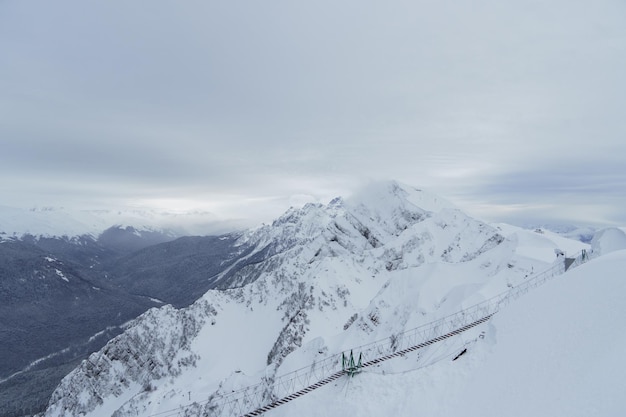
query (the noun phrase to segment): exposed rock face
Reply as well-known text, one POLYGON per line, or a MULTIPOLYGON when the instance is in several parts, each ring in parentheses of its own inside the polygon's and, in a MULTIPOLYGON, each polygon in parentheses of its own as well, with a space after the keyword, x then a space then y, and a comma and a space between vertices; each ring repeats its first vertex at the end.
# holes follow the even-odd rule
POLYGON ((120 397, 129 389, 149 392, 152 388, 152 381, 167 377, 177 377, 185 367, 194 366, 198 358, 197 354, 191 351, 191 342, 205 323, 218 313, 203 299, 188 308, 177 310, 170 306, 150 310, 131 323, 124 334, 113 339, 99 352, 93 354, 65 379, 53 395, 50 402, 52 406, 47 413, 59 415, 78 415, 89 412, 102 405, 108 396, 120 397), (72 387, 82 387, 78 391, 72 387))

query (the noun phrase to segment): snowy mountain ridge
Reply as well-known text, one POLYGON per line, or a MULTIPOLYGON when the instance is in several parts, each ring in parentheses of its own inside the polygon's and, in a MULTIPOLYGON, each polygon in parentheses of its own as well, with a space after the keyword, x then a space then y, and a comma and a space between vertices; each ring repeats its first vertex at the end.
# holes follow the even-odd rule
POLYGON ((559 237, 516 229, 502 230, 473 219, 438 197, 393 182, 380 184, 350 199, 336 199, 326 206, 310 204, 300 209, 290 210, 270 225, 249 231, 240 238, 241 246, 255 244, 258 249, 240 261, 246 263, 234 276, 242 287, 223 291, 210 291, 188 309, 178 310, 167 307, 152 310, 135 320, 126 332, 114 339, 65 378, 53 395, 46 416, 75 415, 150 415, 196 401, 199 405, 189 415, 209 413, 207 399, 267 380, 314 362, 321 357, 419 326, 491 297, 550 265, 556 246, 571 253, 587 248, 584 244, 559 237))

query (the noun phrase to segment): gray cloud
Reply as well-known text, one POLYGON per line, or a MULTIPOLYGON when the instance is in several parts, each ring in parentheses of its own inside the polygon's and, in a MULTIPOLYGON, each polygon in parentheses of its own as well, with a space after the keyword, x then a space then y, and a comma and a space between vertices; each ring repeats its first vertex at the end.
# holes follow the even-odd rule
POLYGON ((481 183, 476 183, 467 190, 456 194, 460 200, 469 201, 478 208, 477 213, 481 210, 490 211, 501 220, 522 223, 549 221, 553 223, 563 223, 570 221, 581 224, 625 224, 626 214, 622 209, 626 192, 626 177, 623 171, 623 162, 620 157, 614 158, 608 156, 603 161, 583 158, 572 160, 566 156, 559 161, 553 160, 550 165, 537 164, 523 169, 514 170, 489 177, 481 183))
MULTIPOLYGON (((565 205, 564 216, 575 220, 592 215, 606 222, 624 222, 622 190, 626 179, 623 110, 626 106, 626 30, 622 1, 533 3, 396 1, 389 3, 348 1, 301 4, 285 1, 222 3, 195 1, 180 3, 158 0, 147 2, 62 0, 53 2, 0 2, 0 191, 5 205, 65 204, 147 204, 170 201, 215 209, 226 218, 232 214, 267 219, 294 202, 330 198, 372 178, 392 178, 427 188, 466 203, 488 217, 502 218, 502 206, 517 207, 540 202, 551 209, 535 214, 543 216, 565 205), (598 210, 575 212, 575 206, 587 207, 591 198, 598 210)), ((515 216, 525 216, 524 210, 512 210, 515 216)))

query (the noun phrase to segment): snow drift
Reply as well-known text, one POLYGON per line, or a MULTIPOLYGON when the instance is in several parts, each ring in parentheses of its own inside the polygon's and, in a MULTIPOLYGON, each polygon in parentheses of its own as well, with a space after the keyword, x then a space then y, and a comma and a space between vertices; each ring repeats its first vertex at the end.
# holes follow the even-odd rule
POLYGON ((607 228, 596 233, 592 239, 591 244, 592 250, 598 254, 606 254, 614 251, 626 249, 626 233, 620 229, 616 228, 607 228))

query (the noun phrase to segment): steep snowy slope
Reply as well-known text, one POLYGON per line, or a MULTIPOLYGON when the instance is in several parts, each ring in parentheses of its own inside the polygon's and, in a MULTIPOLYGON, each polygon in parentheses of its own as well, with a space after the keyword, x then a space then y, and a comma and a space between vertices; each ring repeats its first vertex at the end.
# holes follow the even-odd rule
MULTIPOLYGON (((626 414, 626 383, 623 374, 626 364, 621 347, 626 344, 626 334, 621 330, 626 319, 626 282, 621 273, 626 267, 626 251, 619 251, 594 260, 576 269, 515 303, 494 318, 489 340, 482 348, 488 351, 484 365, 479 367, 460 396, 456 410, 470 416, 553 416, 557 415, 578 416, 618 416, 626 414)), ((459 415, 453 410, 450 415, 459 415)))
MULTIPOLYGON (((224 271, 222 279, 240 283, 243 287, 224 291, 211 291, 189 308, 180 311, 167 307, 152 310, 136 320, 125 334, 120 335, 64 379, 52 398, 46 415, 151 415, 191 404, 186 412, 192 415, 208 411, 210 397, 224 394, 276 377, 326 356, 421 325, 483 300, 521 282, 553 262, 556 244, 546 235, 528 235, 520 230, 504 232, 471 218, 438 197, 393 182, 379 184, 346 201, 335 199, 327 206, 310 204, 299 210, 290 210, 271 225, 249 232, 240 238, 240 244, 258 248, 241 260, 235 272, 224 271), (535 253, 524 249, 524 239, 537 239, 543 249, 535 253)), ((575 241, 572 247, 587 247, 575 241)))
POLYGON ((501 311, 483 328, 484 338, 464 338, 468 345, 442 346, 434 355, 443 359, 435 364, 424 368, 415 355, 397 359, 378 368, 365 371, 351 379, 345 378, 265 414, 269 417, 278 417, 311 414, 338 417, 349 415, 368 416, 392 415, 397 416, 427 415, 433 417, 463 416, 467 417, 534 416, 622 416, 626 411, 626 383, 623 376, 626 363, 620 348, 626 343, 626 335, 619 330, 626 317, 626 307, 623 302, 626 292, 626 282, 620 274, 626 267, 626 251, 622 250, 595 259, 558 277, 519 299, 501 311), (458 346, 465 346, 469 351, 456 360, 451 360, 459 353, 458 346))

